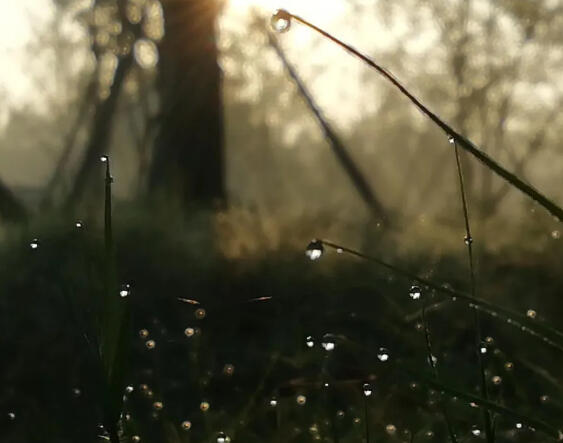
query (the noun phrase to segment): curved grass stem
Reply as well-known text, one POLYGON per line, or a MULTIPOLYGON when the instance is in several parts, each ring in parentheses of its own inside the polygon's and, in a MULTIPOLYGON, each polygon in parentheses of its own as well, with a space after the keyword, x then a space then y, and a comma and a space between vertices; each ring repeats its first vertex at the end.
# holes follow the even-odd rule
POLYGON ((401 84, 391 73, 367 56, 327 32, 301 17, 284 11, 287 16, 299 22, 320 34, 352 54, 374 69, 387 80, 391 83, 421 111, 426 116, 449 136, 453 137, 463 149, 470 153, 482 163, 513 186, 537 202, 553 215, 560 221, 563 221, 563 210, 560 206, 514 174, 504 168, 468 139, 456 131, 441 118, 427 107, 401 84))
POLYGON ((555 341, 550 335, 560 337, 563 333, 549 325, 543 325, 537 322, 531 322, 526 316, 478 298, 464 292, 450 289, 418 275, 377 258, 327 240, 318 240, 325 246, 340 252, 348 254, 376 264, 396 274, 416 282, 448 297, 452 300, 460 300, 465 302, 469 305, 489 314, 496 318, 502 318, 506 320, 508 324, 518 328, 522 332, 538 338, 558 351, 563 353, 563 343, 555 341))

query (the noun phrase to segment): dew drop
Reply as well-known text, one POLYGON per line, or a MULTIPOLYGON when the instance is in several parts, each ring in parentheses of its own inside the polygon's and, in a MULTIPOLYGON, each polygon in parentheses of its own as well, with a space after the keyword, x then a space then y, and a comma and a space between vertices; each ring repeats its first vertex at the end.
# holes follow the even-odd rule
POLYGON ((488 350, 486 346, 484 345, 483 344, 480 348, 480 353, 484 355, 485 354, 487 354, 488 350))
POLYGON ((286 32, 290 29, 291 23, 291 14, 287 10, 281 9, 277 9, 271 18, 271 25, 273 29, 277 32, 281 33, 286 32))
POLYGON ((481 431, 477 426, 473 426, 471 430, 471 434, 474 436, 479 437, 481 435, 481 431))
POLYGON ((491 380, 494 385, 500 385, 502 382, 502 378, 500 376, 496 375, 494 376, 493 376, 491 380))
POLYGON ((342 254, 343 253, 343 249, 341 248, 337 248, 336 251, 338 254, 342 254))
POLYGON ((119 293, 120 297, 124 298, 130 295, 131 289, 130 285, 129 284, 126 284, 122 285, 120 290, 119 293))
POLYGON ((306 346, 309 348, 313 348, 315 343, 312 336, 307 336, 306 341, 306 346))
POLYGON ((200 410, 204 412, 208 411, 210 407, 210 406, 209 402, 205 401, 202 401, 200 404, 200 410))
POLYGON ((470 236, 465 236, 464 239, 464 243, 469 246, 470 245, 473 243, 473 238, 470 236))
POLYGON ((191 421, 187 420, 186 420, 181 423, 182 430, 187 431, 191 429, 192 425, 191 421))
POLYGON ((100 161, 104 163, 108 162, 109 158, 107 155, 103 155, 100 157, 100 161))
POLYGON ((73 396, 76 397, 80 397, 81 393, 81 390, 78 388, 73 388, 72 391, 73 396))
POLYGON ((224 368, 223 369, 223 373, 228 376, 232 376, 234 372, 235 368, 234 365, 230 364, 225 364, 224 368))
POLYGON ((39 245, 39 240, 36 238, 30 242, 30 247, 33 251, 34 250, 38 249, 39 245))
POLYGON ((382 362, 387 362, 390 356, 389 352, 386 348, 382 347, 380 347, 377 353, 377 358, 382 362))
POLYGON ((338 410, 336 414, 338 418, 343 418, 345 415, 344 411, 342 410, 338 410))
POLYGON ((554 230, 553 232, 552 230, 551 236, 552 238, 558 240, 556 239, 560 239, 561 235, 560 231, 558 230, 554 230))
POLYGON ((388 424, 387 426, 386 424, 386 432, 390 435, 394 435, 396 432, 396 426, 392 424, 388 424))
POLYGON ((450 144, 454 144, 455 142, 455 138, 451 135, 448 136, 448 141, 450 144))
POLYGON ((515 427, 518 429, 522 429, 523 426, 522 423, 516 423, 515 427))
POLYGON ((225 434, 226 433, 220 432, 219 432, 217 436, 217 443, 225 443, 230 442, 230 437, 225 434))
POLYGON ((141 441, 141 439, 138 435, 134 435, 131 437, 131 441, 134 442, 136 442, 137 443, 141 441))
POLYGON ((320 259, 324 252, 324 247, 321 241, 314 239, 309 244, 306 249, 305 253, 309 259, 314 261, 320 259))
POLYGON ((331 334, 325 334, 323 337, 321 345, 326 351, 332 351, 335 349, 335 345, 334 336, 331 334))
POLYGON ((549 396, 544 394, 540 397, 540 401, 543 403, 547 403, 549 400, 549 396))
POLYGON ((149 335, 149 331, 146 329, 143 329, 139 330, 139 336, 142 338, 147 338, 149 335))
POLYGON ((368 397, 372 395, 373 389, 372 391, 372 387, 369 383, 365 383, 364 385, 363 383, 363 390, 364 396, 368 397))
POLYGON ((146 348, 150 350, 154 349, 156 345, 156 343, 153 339, 149 340, 145 343, 146 348))
POLYGON ((196 310, 194 314, 196 318, 200 320, 205 318, 206 316, 206 310, 202 308, 200 308, 196 310))
POLYGON ((158 411, 162 410, 164 406, 162 402, 158 401, 157 401, 153 403, 153 410, 154 408, 157 412, 158 411))
POLYGON ((184 330, 184 335, 187 337, 192 337, 195 333, 195 329, 191 327, 189 327, 184 330))
POLYGON ((515 365, 511 362, 506 362, 504 365, 505 370, 509 371, 513 370, 514 366, 515 365))
POLYGON ((428 364, 432 367, 433 367, 437 364, 438 360, 436 356, 431 354, 428 358, 428 364))
POLYGON ((9 412, 7 415, 9 420, 12 421, 14 421, 16 417, 16 414, 13 412, 9 412))
POLYGON ((528 309, 526 314, 528 318, 533 319, 535 319, 537 317, 537 313, 536 311, 532 309, 528 309))
POLYGON ((79 220, 75 222, 75 227, 78 229, 82 229, 84 226, 83 222, 80 220, 79 220))
POLYGON ((127 394, 131 394, 134 390, 133 386, 130 385, 125 388, 125 391, 127 394))
POLYGON ((277 397, 272 397, 269 402, 270 407, 275 408, 277 406, 278 402, 276 398, 277 397))
POLYGON ((420 287, 416 286, 411 286, 410 290, 409 291, 409 295, 411 299, 416 300, 420 299, 422 294, 420 287))
POLYGON ((306 396, 302 395, 298 395, 296 398, 296 401, 298 405, 305 405, 305 404, 307 400, 306 396))

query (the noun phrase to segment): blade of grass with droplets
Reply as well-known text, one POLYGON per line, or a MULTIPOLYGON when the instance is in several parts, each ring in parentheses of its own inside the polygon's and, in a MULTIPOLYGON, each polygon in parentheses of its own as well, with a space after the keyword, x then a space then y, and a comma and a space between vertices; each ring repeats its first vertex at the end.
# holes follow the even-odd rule
MULTIPOLYGON (((465 243, 467 247, 468 260, 470 280, 471 295, 474 299, 476 295, 476 280, 473 253, 473 240, 471 232, 467 199, 460 155, 457 141, 452 137, 449 141, 453 143, 456 163, 456 168, 459 181, 460 191, 466 235, 465 236, 465 243)), ((481 396, 486 400, 489 400, 485 371, 485 367, 482 354, 480 350, 482 339, 482 332, 478 308, 474 305, 470 307, 473 313, 475 341, 475 351, 479 367, 481 396)), ((485 425, 485 434, 488 443, 494 443, 494 432, 489 411, 483 409, 483 417, 485 425)))
POLYGON ((286 20, 294 19, 332 41, 352 54, 374 69, 381 75, 390 82, 424 114, 447 134, 455 139, 463 149, 471 154, 487 167, 493 171, 498 175, 542 206, 560 221, 563 221, 563 209, 557 204, 514 174, 504 168, 468 139, 456 131, 441 118, 427 107, 401 84, 391 73, 367 56, 327 32, 301 17, 290 13, 284 9, 277 12, 282 14, 286 20))
POLYGON ((130 312, 128 298, 117 297, 116 270, 112 224, 112 203, 111 186, 113 181, 110 168, 110 160, 108 156, 102 156, 101 161, 105 163, 104 241, 105 245, 104 280, 104 288, 99 351, 104 373, 104 423, 112 443, 119 443, 118 423, 122 409, 127 357, 130 337, 130 312))
POLYGON ((552 339, 549 335, 561 337, 562 332, 550 326, 536 322, 530 322, 526 316, 475 297, 463 292, 447 288, 422 277, 372 256, 363 253, 326 240, 319 241, 324 245, 331 248, 374 263, 389 270, 398 275, 400 275, 445 295, 454 300, 461 300, 473 305, 495 317, 502 317, 511 325, 517 327, 523 332, 540 339, 558 351, 563 352, 563 344, 552 339))

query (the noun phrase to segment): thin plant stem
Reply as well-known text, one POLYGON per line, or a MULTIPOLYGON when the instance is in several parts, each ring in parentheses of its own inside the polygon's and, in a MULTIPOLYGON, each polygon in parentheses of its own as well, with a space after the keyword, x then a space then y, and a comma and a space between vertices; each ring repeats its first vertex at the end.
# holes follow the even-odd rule
POLYGON ((299 16, 283 11, 283 14, 289 19, 294 19, 327 38, 360 59, 375 70, 390 82, 424 114, 447 134, 455 139, 463 149, 470 153, 486 166, 519 190, 537 202, 553 215, 560 221, 563 221, 563 209, 557 204, 530 185, 525 182, 517 176, 504 168, 468 139, 456 131, 441 118, 427 107, 401 84, 390 72, 378 64, 370 58, 327 32, 299 16))
POLYGON ((445 287, 407 270, 401 268, 375 257, 363 253, 327 240, 317 240, 322 244, 335 250, 340 253, 345 253, 376 264, 391 271, 396 274, 407 278, 447 296, 452 300, 462 300, 496 318, 500 317, 506 319, 508 324, 518 328, 520 331, 535 337, 563 353, 563 345, 549 338, 546 334, 552 334, 560 337, 563 333, 550 326, 544 325, 537 323, 531 323, 527 317, 523 315, 473 296, 467 293, 445 287))
MULTIPOLYGON (((467 195, 466 193, 460 156, 457 141, 455 139, 449 139, 453 142, 456 162, 457 175, 458 175, 465 227, 466 232, 465 241, 467 248, 468 259, 470 278, 471 296, 475 298, 476 294, 476 285, 475 270, 473 252, 473 238, 471 234, 471 230, 468 211, 467 195)), ((480 382, 481 396, 488 401, 488 392, 485 371, 485 367, 481 351, 482 335, 479 312, 477 308, 472 306, 475 334, 475 350, 477 357, 480 374, 480 382)), ((483 409, 483 417, 485 425, 485 430, 486 438, 488 443, 494 443, 494 438, 490 414, 488 410, 483 409)))
POLYGON ((365 431, 366 443, 370 443, 370 438, 369 417, 369 407, 368 398, 365 394, 364 397, 364 405, 365 425, 365 431))
MULTIPOLYGON (((422 294, 422 305, 421 318, 423 325, 425 338, 425 342, 428 362, 432 369, 433 374, 435 379, 439 382, 439 376, 438 372, 432 351, 431 341, 429 327, 426 314, 426 298, 422 294)), ((441 397, 440 402, 440 408, 446 424, 448 431, 449 436, 452 443, 457 443, 457 439, 448 413, 443 400, 441 397)))

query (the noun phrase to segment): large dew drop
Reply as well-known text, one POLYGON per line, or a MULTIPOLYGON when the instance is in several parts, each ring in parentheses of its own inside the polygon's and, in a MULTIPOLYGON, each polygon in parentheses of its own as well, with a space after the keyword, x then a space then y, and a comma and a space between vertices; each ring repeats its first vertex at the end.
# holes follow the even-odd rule
POLYGON ((324 247, 321 241, 314 239, 309 244, 306 249, 305 253, 312 261, 320 259, 324 252, 324 247))
POLYGON ((282 9, 278 9, 271 17, 271 25, 274 31, 281 33, 286 32, 290 29, 292 16, 287 10, 282 9))

